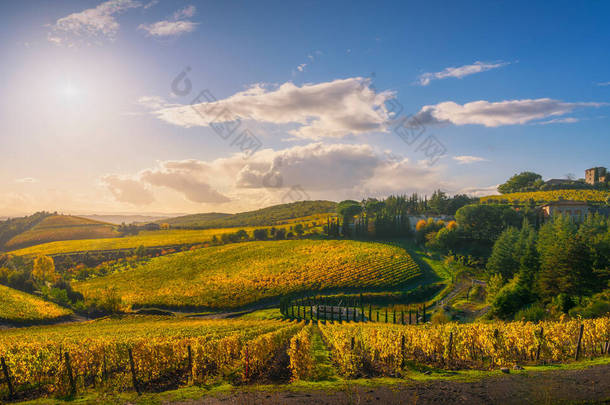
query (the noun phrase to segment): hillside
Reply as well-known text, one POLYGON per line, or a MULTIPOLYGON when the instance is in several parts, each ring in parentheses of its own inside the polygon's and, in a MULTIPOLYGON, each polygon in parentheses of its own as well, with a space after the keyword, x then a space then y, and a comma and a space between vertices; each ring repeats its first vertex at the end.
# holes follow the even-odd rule
POLYGON ((277 205, 257 210, 235 214, 211 213, 197 214, 189 215, 157 221, 159 223, 167 223, 176 228, 216 228, 250 226, 269 226, 278 224, 281 221, 318 214, 330 213, 335 211, 336 207, 336 203, 331 201, 301 201, 292 203, 277 205))
POLYGON ((296 240, 292 241, 250 242, 205 248, 154 258, 134 269, 82 282, 74 282, 74 288, 84 294, 87 299, 100 298, 108 287, 115 288, 125 304, 135 306, 176 307, 234 308, 254 303, 260 300, 298 291, 320 291, 334 289, 370 289, 387 288, 396 290, 421 274, 419 267, 402 248, 386 244, 346 240, 336 241, 296 240))
POLYGON ((33 295, 0 285, 0 322, 19 323, 25 323, 41 321, 47 321, 67 316, 71 314, 72 312, 53 303, 44 300, 33 295))
POLYGON ((480 199, 480 203, 493 202, 505 202, 526 204, 531 198, 537 203, 544 203, 553 201, 564 200, 586 201, 596 203, 606 202, 610 196, 610 191, 592 190, 553 190, 549 191, 524 192, 487 196, 480 199))
POLYGON ((52 215, 47 217, 26 231, 15 236, 5 244, 5 249, 13 249, 35 245, 49 242, 70 240, 87 239, 119 237, 119 233, 115 229, 113 225, 89 219, 66 215, 52 215))
POLYGON ((6 243, 16 236, 30 229, 52 214, 45 212, 39 212, 29 216, 10 219, 0 222, 0 250, 3 250, 6 243))

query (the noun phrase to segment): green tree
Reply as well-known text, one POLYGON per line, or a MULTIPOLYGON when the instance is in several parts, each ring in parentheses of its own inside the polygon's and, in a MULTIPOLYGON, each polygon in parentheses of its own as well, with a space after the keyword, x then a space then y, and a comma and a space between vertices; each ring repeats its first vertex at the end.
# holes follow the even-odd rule
POLYGON ((541 185, 543 184, 541 175, 528 171, 513 175, 508 181, 498 186, 498 191, 503 194, 525 191, 534 191, 540 188, 541 185))
POLYGON ((294 230, 298 237, 300 237, 302 236, 304 232, 304 228, 302 224, 298 223, 294 228, 294 230))
POLYGON ((362 206, 358 202, 351 200, 347 200, 340 202, 337 206, 337 212, 343 219, 343 234, 346 236, 350 236, 349 226, 353 221, 354 217, 362 212, 362 206))
POLYGON ((491 274, 501 274, 504 280, 506 281, 512 278, 518 271, 520 266, 519 259, 517 252, 517 245, 519 238, 519 231, 513 227, 509 227, 503 232, 494 244, 491 255, 487 263, 487 271, 491 274))

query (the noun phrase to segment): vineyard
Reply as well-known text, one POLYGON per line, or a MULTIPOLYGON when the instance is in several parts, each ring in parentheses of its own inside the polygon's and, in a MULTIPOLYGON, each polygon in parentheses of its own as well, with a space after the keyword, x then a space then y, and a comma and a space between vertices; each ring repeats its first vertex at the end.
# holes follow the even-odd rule
POLYGON ((610 196, 610 191, 590 190, 569 190, 558 190, 544 191, 511 193, 507 194, 487 196, 480 199, 481 203, 505 202, 519 204, 524 204, 533 199, 537 203, 543 203, 564 200, 569 200, 593 202, 605 202, 610 196))
POLYGON ((0 286, 0 322, 20 323, 24 323, 40 321, 48 321, 59 318, 69 316, 72 312, 57 305, 46 301, 42 299, 26 293, 1 285, 0 286))
POLYGON ((5 365, 4 384, 0 384, 0 397, 27 398, 52 395, 66 396, 86 389, 156 391, 192 384, 205 384, 222 381, 238 384, 257 382, 282 382, 312 379, 316 366, 313 351, 313 342, 322 340, 337 374, 344 378, 385 376, 402 377, 410 370, 428 366, 444 369, 475 369, 488 370, 499 366, 559 363, 581 358, 593 358, 609 354, 610 318, 591 320, 566 320, 558 322, 521 323, 454 324, 409 326, 374 323, 304 322, 287 321, 205 320, 157 317, 127 317, 120 319, 106 319, 82 324, 0 331, 0 355, 5 365))
POLYGON ((80 239, 89 239, 118 237, 119 233, 115 230, 113 225, 88 219, 78 217, 63 215, 53 215, 46 218, 29 230, 14 237, 6 243, 5 247, 8 249, 50 242, 80 239))
MULTIPOLYGON (((180 229, 153 231, 141 231, 138 235, 121 237, 91 239, 69 240, 44 243, 13 251, 10 253, 21 256, 50 255, 90 251, 102 251, 124 249, 134 249, 140 246, 151 247, 203 244, 211 242, 215 235, 218 239, 224 234, 234 233, 243 228, 250 236, 255 229, 265 229, 270 230, 272 226, 262 227, 223 228, 196 230, 180 229)), ((323 223, 320 219, 317 223, 310 218, 302 218, 286 224, 275 226, 276 229, 284 229, 288 232, 290 228, 299 223, 305 227, 305 233, 310 233, 314 231, 321 233, 323 223)))
POLYGON ((102 299, 108 286, 112 286, 127 306, 140 307, 147 306, 173 308, 204 307, 209 308, 236 308, 289 293, 338 289, 364 289, 397 288, 405 285, 421 274, 420 269, 410 256, 400 247, 388 244, 352 241, 293 240, 295 241, 251 242, 206 248, 154 258, 132 269, 102 277, 74 283, 74 288, 88 299, 102 299))

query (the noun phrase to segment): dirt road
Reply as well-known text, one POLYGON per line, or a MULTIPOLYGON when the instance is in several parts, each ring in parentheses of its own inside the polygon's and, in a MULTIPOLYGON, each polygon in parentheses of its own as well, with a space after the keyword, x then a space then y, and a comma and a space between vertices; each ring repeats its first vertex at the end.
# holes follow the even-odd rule
POLYGON ((262 404, 268 405, 327 404, 429 404, 537 404, 582 403, 610 404, 610 364, 579 370, 532 372, 485 378, 475 382, 436 381, 430 382, 414 382, 392 387, 370 388, 347 386, 340 391, 326 392, 322 391, 300 392, 265 392, 235 393, 228 395, 174 403, 171 405, 262 404))

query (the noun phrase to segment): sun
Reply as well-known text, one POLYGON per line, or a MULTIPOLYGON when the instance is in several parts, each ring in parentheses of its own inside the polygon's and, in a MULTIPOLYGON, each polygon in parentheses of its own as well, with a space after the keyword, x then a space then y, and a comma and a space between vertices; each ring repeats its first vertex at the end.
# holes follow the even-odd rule
POLYGON ((60 93, 64 98, 69 99, 74 99, 78 97, 81 93, 81 90, 76 86, 70 83, 68 83, 63 85, 60 89, 60 93))

